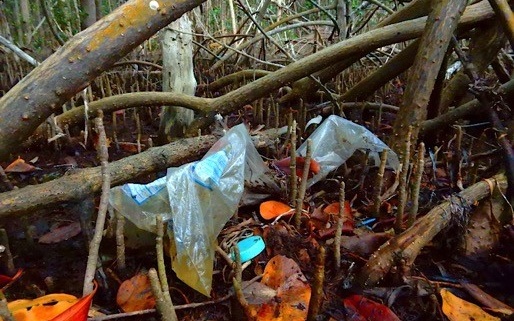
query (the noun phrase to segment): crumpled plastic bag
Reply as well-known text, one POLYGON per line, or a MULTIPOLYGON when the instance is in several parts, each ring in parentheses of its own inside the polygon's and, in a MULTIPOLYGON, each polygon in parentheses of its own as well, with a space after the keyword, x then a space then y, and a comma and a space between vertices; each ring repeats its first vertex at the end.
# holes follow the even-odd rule
MULTIPOLYGON (((311 186, 324 178, 332 171, 336 169, 350 158, 356 150, 370 151, 370 157, 372 157, 378 166, 380 159, 378 153, 385 149, 389 150, 387 161, 387 165, 395 170, 399 168, 399 161, 397 155, 390 148, 371 132, 364 127, 336 115, 331 115, 324 121, 321 124, 309 137, 312 141, 312 158, 316 160, 320 165, 320 172, 308 180, 308 186, 311 186)), ((297 150, 297 154, 305 157, 307 144, 305 141, 297 150)))
POLYGON ((264 175, 267 168, 254 146, 245 126, 241 124, 230 129, 209 151, 199 162, 187 164, 177 168, 169 168, 167 174, 167 188, 171 210, 173 235, 176 254, 173 258, 172 266, 178 278, 202 294, 209 296, 211 288, 215 245, 217 237, 225 224, 236 213, 246 183, 267 186, 274 189, 278 189, 275 183, 264 175))
POLYGON ((279 186, 265 174, 269 170, 254 146, 245 126, 241 124, 230 129, 208 152, 200 161, 183 165, 177 168, 169 168, 166 176, 148 184, 126 184, 111 189, 110 204, 140 229, 155 233, 157 215, 161 215, 168 224, 167 232, 171 241, 170 252, 172 259, 172 268, 180 279, 193 288, 203 294, 209 296, 211 287, 216 238, 225 224, 236 211, 244 193, 250 198, 260 199, 263 195, 253 193, 252 188, 262 191, 279 191, 279 186))

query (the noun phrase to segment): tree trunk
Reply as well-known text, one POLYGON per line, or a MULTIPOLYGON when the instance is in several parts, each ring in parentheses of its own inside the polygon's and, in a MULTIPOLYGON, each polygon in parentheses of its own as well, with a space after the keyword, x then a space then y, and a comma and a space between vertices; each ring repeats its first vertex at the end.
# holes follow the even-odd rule
POLYGON ((20 5, 22 24, 23 40, 22 40, 24 44, 28 44, 29 39, 31 32, 31 22, 30 5, 28 0, 20 0, 20 5))
POLYGON ((339 30, 339 40, 343 40, 346 39, 347 35, 347 29, 348 23, 347 19, 349 15, 348 14, 347 10, 348 8, 347 4, 347 0, 337 0, 336 3, 336 11, 337 23, 339 30))
MULTIPOLYGON (((161 41, 163 56, 163 91, 168 91, 176 93, 181 93, 194 96, 197 83, 194 74, 192 32, 191 22, 187 14, 185 14, 162 31, 162 37, 161 41)), ((193 110, 176 106, 165 106, 162 111, 159 132, 159 139, 160 143, 166 143, 170 141, 172 137, 182 137, 190 123, 194 120, 194 114, 193 110)))
POLYGON ((450 42, 462 13, 468 1, 462 0, 434 0, 432 4, 433 8, 428 17, 427 24, 419 45, 419 49, 407 80, 407 88, 404 95, 402 104, 394 125, 394 135, 390 144, 393 150, 399 154, 400 158, 408 156, 403 153, 403 146, 409 132, 411 132, 410 142, 416 142, 421 124, 426 118, 426 108, 440 68, 450 42))
POLYGON ((86 86, 92 80, 141 43, 159 30, 206 0, 162 0, 158 2, 160 7, 155 10, 149 7, 148 1, 133 0, 128 2, 97 23, 73 37, 69 42, 35 69, 0 99, 0 159, 6 159, 12 151, 16 150, 25 139, 31 135, 35 128, 54 112, 60 109, 61 105, 86 86))
POLYGON ((96 21, 96 4, 95 0, 80 0, 81 11, 82 15, 81 20, 81 30, 83 30, 93 25, 96 21))

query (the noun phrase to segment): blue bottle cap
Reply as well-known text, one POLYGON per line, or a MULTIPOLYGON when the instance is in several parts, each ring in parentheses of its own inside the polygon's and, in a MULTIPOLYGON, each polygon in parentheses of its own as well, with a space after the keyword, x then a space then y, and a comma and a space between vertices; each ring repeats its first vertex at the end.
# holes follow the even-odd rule
MULTIPOLYGON (((237 246, 239 250, 241 259, 241 263, 244 263, 254 258, 262 252, 265 248, 265 244, 261 236, 252 236, 237 242, 237 246)), ((235 259, 234 253, 231 253, 231 257, 234 261, 235 259)))

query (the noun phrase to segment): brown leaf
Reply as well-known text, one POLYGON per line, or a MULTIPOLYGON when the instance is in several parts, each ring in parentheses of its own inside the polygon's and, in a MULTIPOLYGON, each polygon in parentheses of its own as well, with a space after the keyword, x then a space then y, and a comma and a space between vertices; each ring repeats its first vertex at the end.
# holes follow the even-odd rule
POLYGON ((243 283, 243 293, 249 304, 259 305, 268 302, 276 296, 277 290, 267 286, 259 282, 255 282, 245 287, 244 281, 243 283))
POLYGON ((470 283, 460 282, 464 289, 474 298, 479 302, 485 306, 496 312, 502 313, 506 315, 510 315, 514 314, 514 308, 513 308, 498 300, 482 290, 477 285, 470 283))
POLYGON ((265 268, 261 283, 266 286, 270 299, 260 305, 254 304, 249 306, 257 321, 297 321, 306 320, 311 293, 311 289, 309 284, 295 261, 286 257, 281 255, 277 255, 269 261, 265 268), (271 298, 271 290, 276 289, 276 295, 271 298))
POLYGON ((123 311, 128 312, 136 311, 153 308, 155 305, 155 299, 152 293, 150 282, 148 276, 143 273, 139 273, 130 279, 123 282, 120 287, 117 294, 116 301, 123 311))
POLYGON ((18 159, 14 161, 3 170, 7 173, 12 173, 14 172, 19 173, 23 173, 35 171, 37 168, 25 162, 22 158, 18 158, 18 159))
POLYGON ((54 243, 58 243, 62 241, 67 240, 77 235, 81 232, 81 227, 79 222, 74 222, 70 224, 56 228, 40 237, 39 239, 39 243, 47 244, 54 243))
POLYGON ((341 242, 342 246, 352 252, 356 253, 361 256, 367 257, 377 250, 381 245, 391 238, 391 235, 387 233, 369 233, 367 234, 351 236, 341 236, 341 242))
POLYGON ((282 285, 288 277, 297 273, 301 273, 301 270, 298 265, 295 261, 282 255, 277 255, 270 260, 267 264, 262 278, 261 283, 262 283, 274 289, 276 289, 282 285))
MULTIPOLYGON (((477 256, 482 257, 488 254, 492 248, 496 247, 500 239, 500 235, 501 225, 493 214, 493 210, 502 211, 497 206, 501 204, 494 204, 495 200, 491 199, 492 204, 488 201, 480 202, 478 206, 473 211, 470 216, 467 228, 468 233, 465 234, 464 245, 466 256, 477 256)), ((502 198, 501 203, 504 202, 502 198)))

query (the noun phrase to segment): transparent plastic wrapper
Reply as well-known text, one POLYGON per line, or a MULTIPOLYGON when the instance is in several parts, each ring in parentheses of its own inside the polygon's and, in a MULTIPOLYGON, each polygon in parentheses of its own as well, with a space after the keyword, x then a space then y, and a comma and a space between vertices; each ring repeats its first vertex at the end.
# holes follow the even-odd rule
MULTIPOLYGON (((378 166, 380 159, 378 153, 385 149, 389 150, 387 162, 387 167, 397 170, 399 165, 398 157, 390 148, 371 132, 363 126, 354 123, 339 116, 331 115, 309 136, 312 141, 312 158, 316 160, 320 165, 320 172, 308 181, 308 187, 324 178, 332 171, 336 169, 352 156, 356 150, 370 151, 370 155, 378 166)), ((298 155, 306 156, 306 141, 297 150, 298 155)))
POLYGON ((172 229, 176 254, 173 257, 173 269, 181 280, 202 294, 209 296, 211 288, 214 254, 216 239, 225 224, 236 212, 244 190, 245 185, 253 186, 257 185, 277 189, 277 185, 264 174, 267 168, 254 146, 245 126, 241 124, 230 129, 209 151, 199 162, 187 164, 177 168, 169 168, 167 174, 167 188, 172 217, 172 229))

